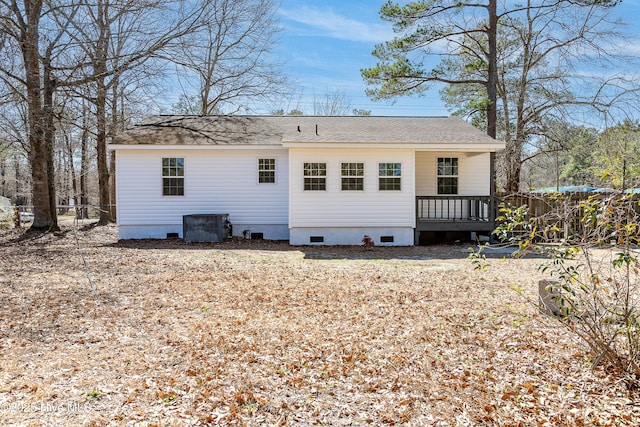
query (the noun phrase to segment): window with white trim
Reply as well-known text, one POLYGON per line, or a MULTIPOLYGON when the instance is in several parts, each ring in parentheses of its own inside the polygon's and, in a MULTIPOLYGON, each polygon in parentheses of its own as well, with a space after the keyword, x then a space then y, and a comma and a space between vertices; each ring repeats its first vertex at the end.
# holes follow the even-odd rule
POLYGON ((276 159, 274 158, 259 158, 258 161, 258 183, 275 183, 276 159))
POLYGON ((184 196, 184 158, 162 158, 162 192, 163 196, 184 196))
POLYGON ((304 191, 322 191, 326 190, 326 176, 327 172, 326 163, 304 163, 304 191))
POLYGON ((379 163, 379 191, 401 191, 401 163, 379 163))
POLYGON ((458 158, 452 158, 444 157, 437 159, 437 194, 447 195, 452 194, 458 194, 458 158))
POLYGON ((364 191, 364 163, 341 163, 341 189, 344 191, 364 191))

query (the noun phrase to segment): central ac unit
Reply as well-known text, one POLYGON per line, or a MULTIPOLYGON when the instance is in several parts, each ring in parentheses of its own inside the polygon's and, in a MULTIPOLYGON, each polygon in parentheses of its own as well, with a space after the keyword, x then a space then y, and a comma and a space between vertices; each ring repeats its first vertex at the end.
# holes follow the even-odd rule
POLYGON ((232 236, 231 224, 229 220, 229 214, 192 214, 183 216, 183 237, 184 241, 189 243, 196 242, 221 242, 232 236))

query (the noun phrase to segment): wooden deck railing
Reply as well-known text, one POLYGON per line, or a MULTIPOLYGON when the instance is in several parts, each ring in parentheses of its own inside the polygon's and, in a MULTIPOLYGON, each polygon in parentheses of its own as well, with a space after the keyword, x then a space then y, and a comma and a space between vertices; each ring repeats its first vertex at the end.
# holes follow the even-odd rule
POLYGON ((496 213, 495 202, 495 197, 489 196, 465 196, 450 195, 446 196, 416 196, 416 217, 418 222, 425 221, 450 222, 482 222, 491 223, 495 222, 496 213))

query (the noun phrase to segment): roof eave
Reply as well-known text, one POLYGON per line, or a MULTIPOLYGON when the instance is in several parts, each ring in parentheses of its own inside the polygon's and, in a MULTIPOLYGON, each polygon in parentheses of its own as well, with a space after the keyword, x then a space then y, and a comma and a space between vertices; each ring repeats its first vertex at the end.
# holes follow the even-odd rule
POLYGON ((494 152, 504 150, 505 144, 500 142, 490 143, 380 143, 331 143, 327 142, 317 143, 312 143, 288 142, 280 144, 196 144, 192 145, 188 144, 108 144, 107 149, 112 151, 125 150, 211 150, 232 149, 239 150, 284 149, 296 148, 309 149, 382 149, 386 150, 395 149, 409 149, 423 151, 449 151, 472 152, 494 152))
POLYGON ((286 148, 341 149, 355 148, 358 149, 366 148, 381 149, 409 149, 435 151, 489 151, 491 152, 503 150, 505 146, 504 142, 497 141, 493 142, 473 143, 427 143, 383 142, 287 142, 283 142, 282 146, 286 148))
POLYGON ((125 150, 217 150, 224 149, 247 150, 260 150, 283 149, 282 144, 120 144, 116 143, 107 145, 107 149, 112 151, 125 150))

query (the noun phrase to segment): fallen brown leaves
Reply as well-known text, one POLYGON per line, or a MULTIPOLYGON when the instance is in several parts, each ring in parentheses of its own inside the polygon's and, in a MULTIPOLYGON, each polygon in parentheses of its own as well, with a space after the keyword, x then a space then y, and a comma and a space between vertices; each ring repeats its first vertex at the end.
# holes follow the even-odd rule
POLYGON ((461 246, 401 248, 295 248, 282 243, 240 242, 211 245, 187 245, 179 241, 117 242, 115 228, 103 227, 77 233, 100 298, 95 301, 71 230, 59 235, 22 235, 14 231, 0 235, 0 417, 2 425, 394 425, 607 426, 634 425, 640 417, 639 403, 603 371, 591 371, 584 350, 510 287, 522 288, 525 297, 535 298, 538 259, 491 259, 488 271, 476 273, 461 246))

